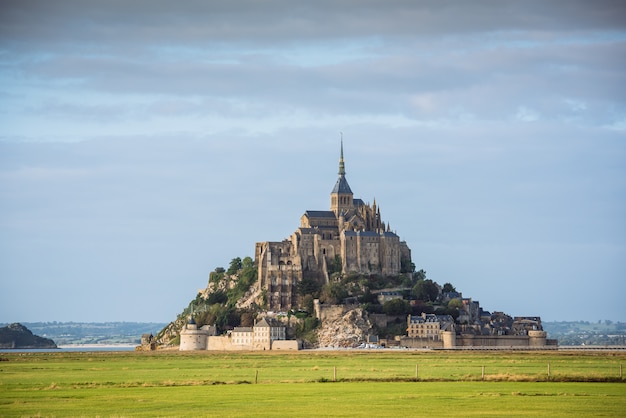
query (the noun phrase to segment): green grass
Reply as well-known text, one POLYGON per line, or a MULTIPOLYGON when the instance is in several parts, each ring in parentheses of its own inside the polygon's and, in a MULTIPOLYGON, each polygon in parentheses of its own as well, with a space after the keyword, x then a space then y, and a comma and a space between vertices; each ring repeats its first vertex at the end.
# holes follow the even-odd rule
POLYGON ((0 362, 0 416, 363 416, 424 416, 432 414, 439 416, 623 416, 626 409, 626 385, 619 379, 619 366, 626 361, 626 353, 490 352, 306 352, 273 354, 263 353, 190 353, 168 352, 144 353, 114 353, 98 352, 72 353, 0 354, 0 358, 8 360, 0 362), (485 381, 481 381, 483 365, 485 369, 485 381), (417 364, 419 379, 414 379, 417 364), (550 363, 550 380, 546 375, 550 363))

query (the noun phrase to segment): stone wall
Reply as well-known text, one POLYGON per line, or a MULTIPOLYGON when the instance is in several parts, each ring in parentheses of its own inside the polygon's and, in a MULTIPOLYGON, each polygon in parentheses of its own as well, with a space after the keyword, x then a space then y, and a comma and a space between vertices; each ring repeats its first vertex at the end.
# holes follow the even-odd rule
POLYGON ((212 336, 207 338, 207 350, 218 351, 242 351, 251 350, 254 348, 250 345, 236 345, 232 343, 232 339, 228 336, 212 336))
POLYGON ((296 351, 301 349, 301 344, 299 341, 295 340, 276 340, 272 342, 271 350, 275 350, 279 351, 282 350, 291 350, 296 351))
POLYGON ((314 305, 315 315, 319 320, 323 321, 328 320, 332 320, 342 316, 346 313, 352 310, 359 308, 359 305, 334 305, 324 304, 320 303, 318 299, 314 299, 314 305))
POLYGON ((389 320, 389 316, 385 314, 376 314, 370 313, 369 316, 370 320, 372 324, 380 328, 384 328, 387 327, 389 320))
POLYGON ((400 341, 399 345, 402 347, 413 348, 444 348, 443 341, 441 340, 436 340, 425 338, 416 338, 403 336, 400 337, 400 341))
POLYGON ((530 346, 529 337, 527 336, 478 336, 462 334, 456 338, 456 347, 465 346, 472 347, 470 346, 491 347, 526 347, 530 346))

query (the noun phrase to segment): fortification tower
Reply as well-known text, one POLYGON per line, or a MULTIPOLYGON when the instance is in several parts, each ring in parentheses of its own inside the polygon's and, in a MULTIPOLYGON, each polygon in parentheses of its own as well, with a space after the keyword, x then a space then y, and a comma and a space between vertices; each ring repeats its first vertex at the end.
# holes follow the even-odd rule
POLYGON ((353 208, 353 194, 345 177, 345 166, 343 154, 343 140, 341 140, 341 148, 339 164, 339 171, 338 173, 339 177, 331 193, 331 203, 330 208, 332 212, 334 212, 337 217, 343 212, 347 212, 353 208))

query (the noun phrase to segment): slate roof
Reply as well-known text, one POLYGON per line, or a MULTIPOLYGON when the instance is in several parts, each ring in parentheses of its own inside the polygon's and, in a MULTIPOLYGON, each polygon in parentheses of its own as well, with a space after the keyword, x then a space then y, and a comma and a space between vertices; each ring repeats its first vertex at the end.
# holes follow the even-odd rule
POLYGON ((340 175, 331 193, 336 194, 334 193, 347 194, 352 194, 352 192, 344 175, 340 175))
POLYGON ((304 214, 310 218, 334 218, 336 217, 334 212, 330 211, 325 211, 307 210, 304 214))
POLYGON ((270 327, 270 326, 266 320, 267 319, 263 318, 255 324, 255 327, 266 327, 266 328, 270 327))
POLYGON ((346 236, 357 236, 367 237, 365 236, 374 237, 382 236, 389 237, 397 237, 397 234, 396 234, 392 232, 386 232, 380 233, 373 231, 352 231, 346 230, 344 232, 346 236))
POLYGON ((251 327, 234 327, 233 332, 252 332, 253 330, 253 328, 251 327))

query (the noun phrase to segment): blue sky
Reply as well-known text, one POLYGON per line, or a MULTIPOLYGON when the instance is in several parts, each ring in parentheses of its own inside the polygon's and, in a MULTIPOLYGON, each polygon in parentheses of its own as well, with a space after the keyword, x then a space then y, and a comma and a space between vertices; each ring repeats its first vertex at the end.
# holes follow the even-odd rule
POLYGON ((621 1, 559 1, 387 2, 373 1, 281 1, 189 2, 176 7, 169 2, 4 1, 0 25, 0 321, 171 321, 206 283, 209 272, 236 257, 253 256, 255 241, 280 241, 294 232, 305 209, 325 210, 337 175, 340 131, 344 137, 347 178, 356 197, 379 203, 383 218, 411 247, 415 264, 437 283, 449 282, 489 310, 518 315, 540 315, 546 320, 626 320, 622 303, 626 290, 626 8, 621 1))

